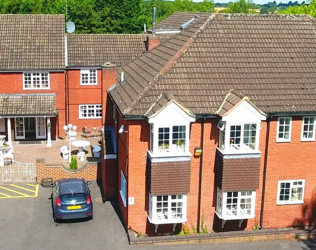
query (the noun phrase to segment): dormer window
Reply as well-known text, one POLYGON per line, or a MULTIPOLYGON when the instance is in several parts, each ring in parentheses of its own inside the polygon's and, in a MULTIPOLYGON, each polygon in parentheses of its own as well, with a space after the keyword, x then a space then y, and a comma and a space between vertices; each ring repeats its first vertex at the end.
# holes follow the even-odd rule
POLYGON ((260 125, 257 123, 252 123, 248 124, 226 124, 224 129, 220 133, 220 140, 219 147, 226 152, 229 151, 251 151, 258 150, 259 142, 258 144, 259 130, 257 129, 260 125))
POLYGON ((254 106, 246 100, 244 100, 237 105, 231 110, 223 115, 217 126, 219 130, 219 148, 223 153, 228 154, 256 153, 259 153, 259 145, 260 127, 261 121, 266 119, 264 114, 260 111, 254 106))
POLYGON ((150 140, 150 152, 153 156, 158 157, 181 156, 189 155, 189 138, 190 122, 196 120, 190 116, 181 109, 176 103, 171 103, 155 116, 149 119, 149 123, 151 123, 150 140))

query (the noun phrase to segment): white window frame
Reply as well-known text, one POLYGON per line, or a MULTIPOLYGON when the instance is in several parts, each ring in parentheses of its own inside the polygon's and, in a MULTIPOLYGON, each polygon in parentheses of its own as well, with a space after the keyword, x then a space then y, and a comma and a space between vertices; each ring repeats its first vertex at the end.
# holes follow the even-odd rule
POLYGON ((219 121, 225 126, 222 125, 220 130, 219 137, 219 149, 226 153, 236 154, 243 153, 258 153, 259 151, 260 128, 260 122, 257 122, 231 123, 219 121), (245 125, 250 125, 252 124, 256 125, 256 129, 255 142, 254 149, 248 146, 244 143, 245 129, 245 125), (241 126, 240 139, 240 147, 235 147, 230 145, 230 141, 231 137, 230 135, 232 126, 241 126))
POLYGON ((49 72, 23 72, 23 90, 37 90, 46 89, 50 89, 50 76, 49 72), (35 77, 39 77, 39 82, 41 87, 34 87, 33 82, 33 81, 35 77), (43 87, 43 85, 42 78, 45 77, 43 74, 47 74, 47 77, 48 86, 47 87, 43 87), (29 83, 31 84, 26 84, 26 74, 30 74, 30 79, 28 80, 32 81, 29 83), (39 74, 39 76, 35 76, 34 74, 39 74), (26 85, 30 86, 28 87, 26 87, 26 85))
MULTIPOLYGON (((276 141, 279 142, 291 142, 292 125, 292 117, 280 117, 278 118, 277 129, 277 133, 276 138, 277 136, 276 141), (279 137, 280 123, 280 119, 290 119, 289 130, 289 138, 281 138, 279 137)), ((282 132, 283 134, 284 136, 284 131, 282 132)))
POLYGON ((185 194, 181 194, 159 195, 153 195, 149 194, 149 212, 148 217, 150 222, 154 224, 168 224, 179 223, 183 223, 187 221, 187 195, 185 194), (168 197, 168 201, 167 213, 157 214, 157 205, 158 199, 157 201, 158 196, 162 196, 162 197, 166 196, 168 197), (178 202, 182 202, 182 218, 179 218, 172 215, 172 208, 175 208, 172 204, 176 203, 176 207, 178 202), (183 199, 180 199, 176 197, 176 199, 172 199, 173 196, 178 196, 181 195, 183 199))
POLYGON ((122 170, 121 169, 121 173, 120 190, 120 194, 124 207, 126 207, 127 203, 127 183, 126 179, 122 170))
POLYGON ((237 211, 236 215, 231 212, 227 207, 228 192, 223 192, 218 187, 217 189, 217 194, 216 213, 220 219, 229 220, 243 219, 247 219, 254 218, 255 216, 256 195, 256 191, 255 190, 243 191, 229 191, 232 192, 236 192, 237 194, 237 203, 235 203, 237 206, 236 212, 237 211), (241 208, 244 204, 240 201, 244 200, 248 200, 246 199, 251 199, 251 204, 250 202, 251 207, 250 214, 246 213, 245 213, 247 209, 245 206, 244 212, 242 208, 241 208), (248 193, 251 192, 251 194, 248 193), (241 195, 243 194, 244 196, 241 195))
MULTIPOLYGON (((301 141, 315 141, 315 133, 316 117, 314 116, 304 116, 302 120, 302 126, 301 137, 301 141), (304 124, 305 119, 310 119, 313 118, 314 120, 313 124, 312 122, 313 128, 313 130, 312 131, 308 130, 309 131, 304 131, 305 122, 304 124), (304 138, 304 133, 307 132, 312 132, 312 138, 304 138)), ((311 124, 312 123, 307 123, 309 124, 305 124, 309 127, 311 124)))
POLYGON ((296 180, 282 180, 278 181, 278 185, 277 200, 277 205, 281 205, 298 204, 303 204, 304 202, 305 184, 305 179, 300 179, 296 180), (303 189, 302 196, 302 200, 298 201, 291 201, 291 198, 287 201, 281 201, 280 198, 280 194, 281 184, 284 183, 290 183, 290 187, 289 188, 290 190, 289 197, 293 197, 292 196, 292 189, 296 187, 294 187, 295 182, 302 182, 302 185, 298 185, 297 188, 301 188, 303 189))
POLYGON ((79 119, 102 119, 102 111, 103 113, 102 108, 102 104, 80 104, 79 107, 79 119), (88 115, 88 110, 93 110, 94 112, 94 116, 92 117, 87 117, 83 116, 83 114, 81 110, 81 107, 86 107, 87 113, 88 115), (97 110, 101 110, 101 116, 96 116, 97 114, 97 110), (94 107, 89 107, 89 106, 93 106, 94 107), (101 107, 97 107, 97 106, 101 106, 101 107))
POLYGON ((98 85, 98 70, 94 68, 92 69, 81 69, 80 74, 80 85, 98 85), (92 72, 90 71, 94 71, 95 73, 95 82, 91 82, 91 76, 92 72), (83 74, 87 74, 88 81, 87 83, 83 83, 83 74))
POLYGON ((153 147, 154 148, 150 148, 150 152, 155 156, 159 157, 160 156, 173 156, 190 155, 189 148, 189 137, 190 125, 178 125, 180 124, 173 125, 167 124, 169 125, 164 125, 160 124, 158 125, 152 124, 150 127, 150 132, 154 136, 150 136, 152 141, 150 143, 153 147), (179 145, 173 144, 173 127, 185 127, 185 141, 184 145, 179 145), (161 129, 162 128, 169 128, 169 144, 166 148, 162 148, 158 146, 159 140, 159 129, 161 129))

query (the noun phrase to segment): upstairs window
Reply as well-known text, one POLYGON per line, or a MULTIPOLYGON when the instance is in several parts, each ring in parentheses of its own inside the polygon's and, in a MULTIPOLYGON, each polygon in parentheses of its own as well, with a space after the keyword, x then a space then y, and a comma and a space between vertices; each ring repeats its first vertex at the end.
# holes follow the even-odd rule
POLYGON ((171 154, 173 153, 178 154, 182 154, 186 152, 187 152, 188 148, 186 147, 188 139, 187 130, 187 126, 170 126, 156 127, 153 125, 151 125, 151 150, 157 149, 156 153, 161 154, 171 154), (157 137, 155 137, 155 130, 157 133, 157 137), (157 138, 156 142, 155 138, 157 138))
POLYGON ((79 105, 79 118, 82 119, 97 119, 102 118, 102 105, 100 104, 90 104, 86 105, 79 105))
POLYGON ((187 195, 183 194, 174 194, 172 195, 165 195, 151 196, 149 197, 150 201, 149 206, 149 217, 150 221, 154 224, 160 224, 177 223, 186 222, 187 199, 187 195))
POLYGON ((278 195, 277 204, 298 204, 303 203, 304 193, 305 180, 289 180, 287 181, 279 181, 278 184, 278 195))
POLYGON ((92 69, 88 70, 81 70, 81 85, 97 85, 97 70, 95 69, 92 69))
POLYGON ((23 76, 23 89, 50 89, 49 77, 49 73, 47 72, 45 73, 24 73, 23 76))
POLYGON ((259 131, 257 130, 258 124, 252 123, 254 124, 226 124, 224 128, 221 125, 220 134, 219 146, 222 150, 234 152, 235 151, 251 151, 258 150, 258 143, 257 139, 259 131), (226 148, 225 145, 229 145, 226 148))
POLYGON ((315 117, 303 117, 302 128, 301 141, 314 141, 315 139, 315 117))
POLYGON ((277 142, 290 142, 291 140, 291 136, 292 118, 290 117, 279 117, 278 122, 277 140, 277 142))

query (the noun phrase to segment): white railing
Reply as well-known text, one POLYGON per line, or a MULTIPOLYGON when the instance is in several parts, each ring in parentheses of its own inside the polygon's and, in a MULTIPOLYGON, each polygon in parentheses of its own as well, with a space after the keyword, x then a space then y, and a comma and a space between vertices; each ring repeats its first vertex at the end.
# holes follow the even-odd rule
POLYGON ((36 167, 35 163, 23 163, 15 161, 14 162, 14 163, 10 165, 5 165, 2 169, 2 181, 6 183, 7 182, 26 182, 30 183, 32 182, 36 182, 36 167))

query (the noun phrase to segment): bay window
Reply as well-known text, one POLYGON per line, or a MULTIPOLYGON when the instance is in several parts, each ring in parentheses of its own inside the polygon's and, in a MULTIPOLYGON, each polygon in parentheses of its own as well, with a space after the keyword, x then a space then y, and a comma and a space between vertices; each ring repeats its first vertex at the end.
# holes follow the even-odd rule
POLYGON ((157 155, 180 155, 189 152, 188 143, 188 139, 189 127, 188 125, 180 126, 179 125, 173 126, 155 126, 153 123, 151 126, 151 133, 150 131, 151 137, 150 147, 151 152, 157 155))
POLYGON ((228 220, 239 219, 243 219, 254 218, 255 208, 255 199, 256 191, 241 191, 223 192, 217 187, 217 199, 216 214, 222 219, 228 220))
POLYGON ((148 217, 150 222, 154 224, 161 224, 178 223, 182 223, 186 221, 187 201, 187 195, 183 194, 162 195, 152 196, 150 193, 149 198, 149 212, 148 217))
POLYGON ((227 152, 235 153, 238 151, 248 152, 251 151, 257 151, 259 146, 259 132, 258 128, 260 123, 238 124, 226 124, 222 122, 221 123, 219 143, 219 148, 227 152))

